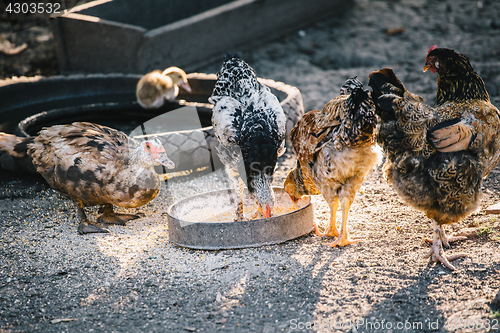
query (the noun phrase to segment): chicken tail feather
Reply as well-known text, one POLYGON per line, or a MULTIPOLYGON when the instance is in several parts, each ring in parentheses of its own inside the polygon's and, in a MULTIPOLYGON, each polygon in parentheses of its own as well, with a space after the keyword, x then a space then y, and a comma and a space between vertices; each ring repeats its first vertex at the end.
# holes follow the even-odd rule
POLYGON ((401 99, 406 91, 406 89, 402 83, 395 74, 391 68, 385 68, 376 72, 372 72, 369 76, 369 85, 373 90, 372 96, 377 108, 377 112, 383 120, 394 119, 394 106, 397 101, 401 99))
POLYGON ((350 95, 346 102, 348 103, 350 108, 358 108, 360 104, 367 100, 370 96, 369 91, 365 90, 361 82, 355 76, 354 78, 348 79, 342 87, 340 91, 340 95, 350 95))

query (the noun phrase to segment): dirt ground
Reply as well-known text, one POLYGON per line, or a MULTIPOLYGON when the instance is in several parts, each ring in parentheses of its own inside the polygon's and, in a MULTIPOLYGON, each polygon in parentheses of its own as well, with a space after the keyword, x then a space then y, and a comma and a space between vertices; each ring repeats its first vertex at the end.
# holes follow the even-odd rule
MULTIPOLYGON (((41 177, 2 172, 0 176, 0 332, 298 332, 305 331, 334 332, 483 332, 500 330, 500 313, 491 311, 490 303, 500 289, 500 220, 497 215, 486 215, 485 207, 500 201, 500 165, 484 181, 481 211, 446 229, 452 233, 471 227, 478 236, 452 245, 445 253, 469 252, 470 257, 453 261, 458 269, 453 272, 424 258, 430 247, 422 239, 431 235, 431 223, 423 214, 403 204, 384 179, 379 165, 367 178, 351 209, 350 226, 352 234, 367 236, 363 242, 341 248, 331 248, 324 245, 328 240, 310 234, 282 244, 248 249, 217 251, 199 251, 178 247, 169 242, 165 211, 175 200, 219 187, 216 173, 203 177, 172 180, 156 199, 139 209, 147 216, 128 223, 127 227, 111 227, 111 234, 79 236, 76 231, 77 223, 73 204, 48 187, 41 177)), ((288 83, 300 89, 307 110, 319 108, 338 94, 341 83, 355 75, 366 85, 370 71, 391 66, 410 91, 422 95, 431 105, 436 91, 436 75, 421 72, 428 48, 433 44, 454 49, 466 55, 483 79, 494 104, 500 107, 500 2, 491 0, 479 1, 457 0, 413 0, 375 1, 359 0, 340 16, 327 19, 251 50, 241 50, 242 57, 263 77, 288 83)), ((0 77, 59 74, 50 29, 44 25, 12 35, 4 13, 0 20, 0 36, 18 45, 27 42, 28 48, 17 55, 9 56, 0 53, 0 77)), ((279 186, 294 163, 294 156, 289 152, 281 160, 274 183, 279 186)), ((328 207, 320 196, 313 198, 316 219, 323 224, 329 217, 328 207)), ((199 68, 201 72, 217 72, 219 64, 199 68)), ((98 216, 95 208, 89 215, 92 220, 98 216)))

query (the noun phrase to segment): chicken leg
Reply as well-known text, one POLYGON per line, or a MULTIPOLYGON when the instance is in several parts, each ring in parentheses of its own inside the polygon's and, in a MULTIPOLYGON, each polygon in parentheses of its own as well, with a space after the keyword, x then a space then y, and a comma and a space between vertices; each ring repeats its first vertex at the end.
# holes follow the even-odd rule
POLYGON ((339 233, 336 227, 336 214, 339 204, 339 199, 338 197, 334 197, 329 205, 330 205, 331 214, 329 222, 324 233, 321 232, 315 220, 314 220, 313 224, 316 234, 320 237, 327 236, 334 237, 339 236, 339 233))
POLYGON ((347 224, 349 210, 353 200, 347 197, 343 197, 341 201, 342 217, 342 223, 341 228, 340 237, 333 242, 325 245, 332 247, 338 246, 342 247, 348 245, 361 241, 363 239, 351 239, 349 235, 347 224))
POLYGON ((465 253, 461 253, 449 256, 444 256, 444 251, 442 245, 449 247, 449 242, 466 239, 467 237, 462 236, 456 237, 447 237, 444 231, 443 225, 439 226, 437 222, 433 218, 432 220, 434 228, 433 239, 431 250, 426 256, 426 258, 430 256, 432 260, 436 262, 440 262, 444 265, 451 270, 457 269, 449 262, 457 259, 469 256, 469 254, 465 253))

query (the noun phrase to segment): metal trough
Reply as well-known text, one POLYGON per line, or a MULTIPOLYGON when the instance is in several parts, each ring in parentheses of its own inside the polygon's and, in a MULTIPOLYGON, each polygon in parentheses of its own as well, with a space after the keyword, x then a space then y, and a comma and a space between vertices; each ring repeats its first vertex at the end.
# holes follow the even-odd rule
MULTIPOLYGON (((313 228, 313 208, 309 197, 301 198, 297 203, 298 209, 286 214, 265 219, 233 222, 210 222, 186 220, 186 216, 199 212, 200 217, 207 211, 221 211, 234 210, 234 204, 231 204, 232 197, 231 190, 221 190, 193 196, 173 204, 168 211, 169 240, 178 245, 189 248, 211 250, 230 249, 250 247, 281 243, 309 233, 313 228)), ((274 188, 276 199, 276 205, 294 205, 283 188, 274 188)), ((245 204, 253 204, 246 192, 245 204)))

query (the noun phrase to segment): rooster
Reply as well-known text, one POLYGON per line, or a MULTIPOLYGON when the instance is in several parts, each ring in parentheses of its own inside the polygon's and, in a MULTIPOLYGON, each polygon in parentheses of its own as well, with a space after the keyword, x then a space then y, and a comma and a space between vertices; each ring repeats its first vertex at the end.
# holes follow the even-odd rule
POLYGON ((271 186, 278 157, 285 152, 285 134, 286 118, 278 99, 270 92, 269 88, 258 81, 255 71, 237 55, 233 56, 228 54, 217 76, 217 81, 209 101, 214 104, 212 120, 215 135, 218 141, 217 153, 236 189, 236 220, 244 220, 243 207, 243 197, 245 181, 250 195, 256 200, 258 210, 252 218, 261 215, 265 218, 269 218, 274 205, 274 193, 271 186), (237 167, 242 158, 245 175, 244 180, 237 167))
POLYGON ((482 180, 497 163, 500 158, 500 115, 498 109, 490 103, 489 97, 482 79, 473 69, 467 58, 450 49, 433 47, 428 52, 424 69, 438 74, 436 103, 434 107, 427 105, 422 98, 407 91, 405 87, 389 67, 370 74, 370 82, 377 111, 381 119, 378 131, 378 141, 382 146, 387 158, 384 168, 386 178, 405 203, 424 212, 432 221, 434 230, 431 250, 428 255, 434 261, 439 261, 451 270, 456 269, 449 261, 467 256, 466 252, 448 256, 444 256, 443 245, 449 247, 449 242, 466 239, 466 237, 447 237, 443 225, 458 222, 478 209, 482 180))
POLYGON ((129 208, 142 206, 156 197, 160 190, 160 180, 153 167, 160 164, 170 169, 175 166, 168 157, 160 141, 154 138, 138 143, 123 133, 111 128, 91 123, 77 122, 66 125, 57 125, 42 129, 37 136, 24 138, 0 132, 0 151, 5 152, 15 159, 28 160, 53 188, 62 194, 73 199, 77 207, 77 215, 80 222, 78 229, 79 234, 109 232, 98 224, 100 223, 124 225, 126 221, 138 218, 138 215, 113 213, 113 205, 129 208), (90 222, 85 214, 84 206, 103 205, 97 223, 90 222))
POLYGON ((329 222, 324 233, 320 232, 318 225, 314 224, 315 231, 318 236, 340 236, 336 226, 336 213, 340 202, 342 210, 342 220, 340 237, 328 245, 333 247, 357 243, 360 239, 351 239, 347 228, 348 214, 351 205, 365 178, 381 158, 380 148, 375 144, 374 135, 377 122, 375 111, 375 107, 369 93, 357 78, 353 78, 346 81, 341 90, 341 94, 326 104, 322 111, 313 110, 307 113, 300 119, 292 130, 290 136, 294 152, 298 158, 296 166, 288 175, 284 184, 284 188, 295 203, 303 195, 313 195, 322 194, 330 206, 331 214, 329 222))
POLYGON ((158 70, 153 71, 143 76, 137 84, 136 91, 137 102, 144 108, 159 108, 164 104, 165 100, 170 101, 174 101, 177 96, 179 91, 179 87, 181 87, 188 92, 191 92, 191 87, 188 82, 186 74, 183 70, 177 67, 170 67, 162 72, 158 70))

